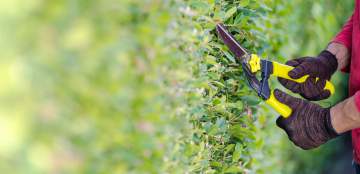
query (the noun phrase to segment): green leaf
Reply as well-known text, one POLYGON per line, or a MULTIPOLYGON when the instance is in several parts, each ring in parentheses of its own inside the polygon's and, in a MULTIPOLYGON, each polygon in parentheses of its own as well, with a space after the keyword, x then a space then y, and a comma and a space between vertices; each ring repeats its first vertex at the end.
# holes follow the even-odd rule
POLYGON ((245 127, 242 127, 241 125, 234 125, 230 127, 230 132, 232 136, 240 140, 242 140, 246 138, 252 138, 252 132, 248 129, 250 128, 245 127))
POLYGON ((243 172, 243 171, 240 167, 236 166, 230 166, 230 167, 226 169, 224 173, 228 174, 239 173, 243 172))
POLYGON ((217 134, 219 129, 217 125, 212 125, 209 130, 208 133, 210 135, 216 135, 217 134))
POLYGON ((224 154, 227 154, 233 151, 235 146, 235 144, 230 144, 226 146, 224 154))
POLYGON ((222 83, 218 81, 212 81, 213 83, 217 85, 217 86, 222 88, 226 86, 222 83))
POLYGON ((221 168, 222 167, 222 163, 216 161, 212 161, 210 164, 211 167, 217 168, 221 168))
POLYGON ((248 6, 250 2, 250 0, 241 0, 239 4, 239 6, 244 7, 248 6))
POLYGON ((258 105, 261 101, 261 99, 259 97, 251 95, 246 95, 248 96, 241 96, 242 101, 247 103, 248 105, 253 106, 258 105))
POLYGON ((240 159, 243 149, 240 143, 237 143, 235 147, 235 149, 233 153, 232 161, 235 162, 236 162, 240 159))
POLYGON ((216 59, 214 56, 209 55, 205 57, 207 58, 205 59, 207 64, 214 65, 216 65, 217 64, 216 59))
POLYGON ((208 3, 198 0, 192 0, 191 2, 190 0, 190 5, 191 7, 200 11, 205 11, 209 10, 210 6, 208 3))
POLYGON ((225 118, 221 117, 222 118, 218 118, 216 121, 216 125, 220 128, 224 127, 226 125, 226 121, 225 118))
POLYGON ((219 98, 215 98, 212 102, 213 105, 217 105, 221 103, 221 100, 219 98))
POLYGON ((229 52, 225 51, 224 52, 224 53, 228 60, 229 60, 233 63, 236 63, 235 59, 229 52))
POLYGON ((234 108, 239 110, 243 110, 243 102, 242 101, 238 101, 235 103, 227 103, 227 106, 230 108, 234 108))
POLYGON ((236 13, 237 9, 237 7, 235 6, 231 8, 225 13, 225 20, 226 20, 231 17, 236 13))

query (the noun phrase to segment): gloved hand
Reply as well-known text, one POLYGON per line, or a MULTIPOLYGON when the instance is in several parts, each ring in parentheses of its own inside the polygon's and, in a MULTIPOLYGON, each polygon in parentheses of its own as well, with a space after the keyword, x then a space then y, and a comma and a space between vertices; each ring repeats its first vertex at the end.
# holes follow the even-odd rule
POLYGON ((292 110, 292 114, 287 118, 280 117, 276 120, 276 124, 286 132, 290 140, 296 145, 300 147, 305 150, 315 148, 325 143, 329 140, 337 136, 338 136, 332 125, 330 115, 330 108, 323 108, 316 104, 297 98, 291 96, 277 89, 274 92, 275 98, 279 101, 289 106, 292 110))
POLYGON ((306 99, 315 101, 325 99, 330 96, 330 91, 324 89, 327 80, 329 80, 338 67, 338 63, 336 57, 330 52, 325 50, 320 53, 318 57, 304 57, 291 60, 285 64, 296 67, 291 71, 287 74, 292 78, 296 79, 300 78, 305 75, 311 76, 303 83, 299 83, 289 80, 281 78, 278 78, 279 82, 285 87, 295 93, 299 94, 306 99), (317 77, 320 79, 316 80, 316 78, 317 77))

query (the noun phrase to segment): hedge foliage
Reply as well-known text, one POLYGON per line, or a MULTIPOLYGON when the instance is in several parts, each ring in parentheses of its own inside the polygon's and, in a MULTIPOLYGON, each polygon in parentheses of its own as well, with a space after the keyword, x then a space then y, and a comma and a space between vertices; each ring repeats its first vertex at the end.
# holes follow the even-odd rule
POLYGON ((333 148, 329 146, 310 152, 301 151, 292 146, 281 131, 274 125, 276 113, 259 100, 255 93, 248 88, 241 71, 228 50, 217 37, 214 29, 216 22, 224 22, 244 47, 266 58, 283 62, 294 55, 303 52, 314 54, 334 34, 334 30, 320 30, 327 26, 338 29, 345 17, 334 16, 327 8, 346 13, 352 4, 338 6, 339 2, 322 7, 325 1, 247 0, 234 1, 220 0, 141 0, 63 1, 59 0, 45 1, 0 1, 0 37, 0 46, 2 81, 0 86, 1 102, 0 131, 5 132, 0 143, 0 173, 312 173, 319 173, 333 148), (314 47, 299 49, 312 41, 314 36, 319 38, 314 47), (319 16, 324 16, 332 22, 322 23, 319 16), (305 28, 300 28, 303 23, 312 24, 305 28), (323 31, 321 35, 314 33, 315 29, 323 31), (306 13, 310 8, 313 13, 306 13), (299 43, 299 38, 306 38, 299 43))
MULTIPOLYGON (((236 63, 234 57, 218 38, 215 29, 215 25, 220 22, 224 23, 240 43, 251 52, 258 53, 263 57, 282 62, 295 54, 314 54, 325 47, 342 23, 334 19, 336 15, 323 9, 338 7, 336 3, 320 7, 321 2, 301 1, 290 2, 278 0, 274 1, 211 1, 189 0, 180 7, 181 15, 178 30, 182 30, 183 42, 179 49, 191 56, 189 61, 193 62, 192 71, 195 78, 192 88, 198 93, 197 97, 189 106, 188 116, 193 126, 190 137, 185 138, 181 144, 182 149, 181 153, 186 154, 187 158, 183 168, 188 167, 187 171, 205 173, 292 173, 296 172, 313 173, 319 173, 328 161, 324 160, 336 152, 331 144, 311 152, 306 152, 294 149, 284 137, 279 136, 281 130, 275 127, 274 123, 277 114, 259 101, 256 93, 249 89, 239 67, 236 63), (304 9, 296 11, 299 5, 304 5, 304 9), (315 36, 320 38, 313 42, 315 36), (310 9, 312 13, 307 12, 306 8, 310 9), (312 47, 305 47, 308 45, 317 45, 312 47), (316 22, 320 25, 310 25, 316 22), (325 20, 320 20, 323 15, 325 20), (304 166, 313 166, 308 168, 304 166)), ((345 21, 348 15, 338 17, 345 21)), ((351 9, 351 2, 346 8, 340 10, 351 9)), ((333 99, 322 103, 334 103, 333 99)), ((351 10, 343 13, 351 14, 351 10)), ((279 87, 272 83, 273 88, 279 87)))
POLYGON ((184 34, 184 43, 180 48, 191 56, 190 60, 194 62, 192 68, 195 79, 192 85, 198 93, 197 99, 189 105, 189 118, 193 126, 192 135, 181 144, 183 152, 188 158, 187 162, 190 166, 187 171, 205 173, 265 173, 271 171, 288 170, 281 164, 285 158, 281 150, 282 142, 278 132, 273 123, 276 114, 261 104, 256 94, 247 85, 246 79, 242 75, 241 69, 230 52, 218 38, 215 32, 215 24, 222 21, 243 45, 250 51, 260 54, 264 57, 273 57, 281 55, 279 50, 284 44, 283 30, 285 23, 277 18, 288 15, 289 11, 285 1, 201 1, 193 0, 188 2, 181 9, 183 15, 179 25, 184 33, 191 33, 190 45, 188 35, 184 34), (188 26, 188 31, 184 31, 184 26, 188 26), (271 156, 271 161, 267 159, 271 156))

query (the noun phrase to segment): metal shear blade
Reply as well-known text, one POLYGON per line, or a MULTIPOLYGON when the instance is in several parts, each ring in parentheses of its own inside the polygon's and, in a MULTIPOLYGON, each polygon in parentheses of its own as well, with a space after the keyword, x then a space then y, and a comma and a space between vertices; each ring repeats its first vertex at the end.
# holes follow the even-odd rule
POLYGON ((239 63, 245 62, 247 63, 249 56, 249 55, 246 50, 242 47, 240 45, 235 39, 227 30, 223 24, 217 24, 216 28, 218 33, 220 37, 230 50, 235 56, 239 63))
MULTIPOLYGON (((217 24, 216 28, 218 33, 220 37, 237 59, 241 64, 244 71, 245 76, 249 84, 249 86, 257 92, 259 96, 265 99, 269 98, 270 92, 269 86, 268 85, 268 81, 267 81, 269 77, 268 73, 262 69, 261 68, 262 76, 263 77, 261 81, 258 80, 255 73, 252 73, 249 67, 248 61, 250 56, 247 52, 226 29, 224 25, 222 24, 217 24)), ((265 70, 268 70, 267 66, 265 66, 265 70)), ((268 64, 263 64, 266 65, 268 64)))

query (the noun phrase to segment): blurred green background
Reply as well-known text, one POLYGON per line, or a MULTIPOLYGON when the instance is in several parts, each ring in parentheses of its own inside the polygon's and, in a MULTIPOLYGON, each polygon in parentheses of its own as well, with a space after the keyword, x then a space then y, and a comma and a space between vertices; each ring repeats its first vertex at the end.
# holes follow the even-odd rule
MULTIPOLYGON (((0 5, 0 76, 0 103, 0 173, 179 173, 192 172, 192 163, 184 156, 182 142, 187 141, 193 128, 190 119, 189 108, 201 95, 188 86, 198 79, 192 75, 192 68, 196 61, 191 59, 188 53, 195 50, 179 49, 179 42, 190 43, 196 42, 186 35, 194 34, 191 25, 179 25, 183 23, 197 23, 183 17, 192 13, 190 7, 193 1, 167 0, 106 0, 98 1, 76 0, 30 0, 26 1, 14 0, 1 0, 0 5)), ((273 46, 276 51, 275 59, 282 61, 299 56, 315 55, 321 51, 338 31, 352 12, 354 1, 318 0, 270 1, 262 0, 264 4, 273 4, 281 13, 269 13, 281 27, 263 28, 263 32, 275 32, 283 44, 279 47, 273 46)), ((281 141, 281 147, 274 146, 270 154, 277 156, 277 151, 282 154, 276 158, 259 154, 253 159, 280 160, 280 165, 289 165, 288 172, 299 173, 317 173, 327 171, 338 154, 345 148, 341 139, 314 151, 303 151, 293 147, 283 134, 275 140, 281 141)), ((333 80, 337 85, 337 95, 321 104, 325 105, 333 104, 347 96, 346 75, 338 73, 333 80)), ((256 173, 256 166, 244 171, 248 173, 256 173)), ((273 169, 268 166, 270 171, 281 172, 279 165, 273 169)), ((279 132, 272 121, 271 126, 273 131, 279 132)), ((224 3, 227 1, 206 1, 210 3, 224 3)), ((261 168, 262 162, 255 163, 261 168)), ((258 136, 266 137, 266 132, 258 136)), ((277 43, 269 40, 263 42, 277 43)), ((255 3, 250 0, 244 3, 255 3)))

